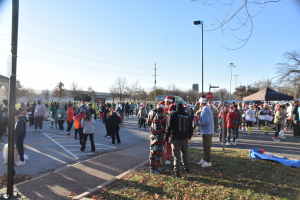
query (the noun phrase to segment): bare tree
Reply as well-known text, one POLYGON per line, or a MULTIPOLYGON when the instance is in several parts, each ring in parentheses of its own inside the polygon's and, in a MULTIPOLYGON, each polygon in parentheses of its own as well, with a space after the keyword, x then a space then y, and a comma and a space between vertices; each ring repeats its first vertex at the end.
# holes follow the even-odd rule
POLYGON ((45 96, 46 102, 48 102, 50 97, 50 90, 46 89, 44 94, 45 96))
POLYGON ((81 93, 82 93, 80 88, 78 87, 77 83, 73 82, 70 87, 71 89, 69 90, 69 94, 67 94, 75 100, 76 99, 80 99, 81 97, 81 93))
POLYGON ((67 97, 67 93, 65 87, 64 89, 64 84, 61 82, 59 82, 56 86, 53 91, 53 96, 59 98, 59 100, 60 102, 62 97, 63 98, 67 97))
POLYGON ((228 48, 225 44, 225 46, 221 44, 223 47, 229 50, 236 50, 246 45, 250 38, 252 34, 253 30, 253 23, 252 18, 260 14, 264 9, 268 3, 288 4, 297 1, 295 0, 254 0, 250 1, 248 0, 238 1, 232 0, 228 3, 224 3, 219 0, 191 0, 195 2, 200 2, 201 5, 210 5, 208 6, 220 4, 229 7, 225 12, 225 16, 220 19, 214 18, 214 23, 202 27, 205 28, 205 31, 210 31, 219 30, 224 35, 227 30, 234 32, 233 34, 234 38, 234 42, 238 44, 238 46, 233 48, 228 48), (244 34, 244 30, 247 34, 247 36, 243 38, 238 37, 235 33, 240 33, 244 34), (253 9, 253 5, 256 6, 256 9, 253 9), (252 10, 256 10, 253 13, 252 10), (251 4, 251 9, 249 8, 251 4))
POLYGON ((109 88, 110 94, 111 92, 111 96, 113 99, 113 104, 114 102, 114 101, 117 95, 118 95, 118 91, 116 87, 112 86, 109 88))
POLYGON ((123 99, 126 95, 128 90, 128 86, 126 78, 122 77, 124 78, 118 77, 115 82, 115 86, 114 86, 117 91, 117 93, 120 99, 120 101, 122 101, 122 97, 123 99))
POLYGON ((16 99, 20 98, 25 96, 27 91, 26 92, 26 88, 23 87, 19 80, 17 80, 16 83, 16 99))
POLYGON ((277 72, 276 70, 277 77, 279 84, 281 84, 285 82, 289 82, 292 84, 299 84, 300 76, 300 51, 293 51, 291 52, 287 51, 284 55, 285 62, 279 63, 277 65, 277 72))
POLYGON ((36 91, 32 88, 28 88, 27 90, 26 97, 28 102, 33 102, 33 100, 34 100, 36 95, 36 91))
POLYGON ((89 86, 88 89, 89 90, 85 93, 92 98, 92 102, 93 100, 94 102, 95 92, 91 86, 89 86))

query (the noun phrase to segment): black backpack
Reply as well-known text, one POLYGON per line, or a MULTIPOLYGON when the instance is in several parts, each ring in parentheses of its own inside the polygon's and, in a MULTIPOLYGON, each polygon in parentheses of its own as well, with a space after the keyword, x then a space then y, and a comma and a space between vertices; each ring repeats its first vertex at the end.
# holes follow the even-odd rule
POLYGON ((189 123, 190 117, 188 116, 182 115, 178 115, 179 121, 179 131, 188 132, 189 132, 189 123))

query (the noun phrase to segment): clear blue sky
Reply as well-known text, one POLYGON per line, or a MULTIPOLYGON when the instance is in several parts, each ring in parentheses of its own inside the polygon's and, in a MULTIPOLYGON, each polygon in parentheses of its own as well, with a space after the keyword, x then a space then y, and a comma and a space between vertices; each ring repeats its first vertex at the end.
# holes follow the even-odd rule
MULTIPOLYGON (((149 89, 153 86, 154 63, 157 62, 157 87, 166 87, 173 84, 182 89, 190 89, 193 83, 200 83, 201 91, 201 28, 192 24, 196 20, 203 20, 205 25, 214 23, 213 18, 222 19, 229 7, 225 5, 204 6, 199 3, 188 0, 149 0, 145 1, 131 0, 103 0, 99 1, 93 0, 20 0, 19 30, 19 52, 17 78, 27 87, 31 87, 38 90, 51 89, 61 80, 68 89, 72 82, 77 82, 82 89, 86 89, 91 86, 97 91, 107 92, 117 77, 126 77, 129 85, 138 79, 142 87, 149 89)), ((282 54, 288 50, 299 50, 300 46, 300 4, 295 2, 287 5, 268 3, 263 11, 252 20, 254 26, 252 36, 245 47, 234 51, 226 50, 221 44, 230 48, 239 47, 234 41, 234 33, 240 38, 248 37, 247 31, 231 32, 226 25, 223 33, 219 30, 204 33, 204 90, 207 91, 210 84, 229 89, 230 75, 229 63, 234 63, 233 75, 239 75, 237 83, 248 84, 266 77, 275 77, 275 69, 276 63, 283 61, 282 54)), ((0 59, 1 75, 6 73, 7 58, 10 49, 11 17, 11 1, 6 0, 0 7, 0 59)), ((249 8, 250 13, 255 14, 259 9, 259 5, 251 4, 249 8)), ((238 26, 237 19, 233 19, 228 25, 233 28, 238 26)), ((235 10, 243 1, 233 5, 235 10)), ((235 86, 235 79, 233 79, 232 90, 235 86)))

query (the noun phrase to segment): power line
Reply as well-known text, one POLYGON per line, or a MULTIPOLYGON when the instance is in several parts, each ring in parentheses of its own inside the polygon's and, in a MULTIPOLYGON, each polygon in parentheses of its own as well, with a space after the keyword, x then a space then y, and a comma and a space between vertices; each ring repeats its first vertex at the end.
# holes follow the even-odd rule
MULTIPOLYGON (((53 59, 36 55, 33 54, 29 55, 23 55, 22 57, 22 53, 29 54, 24 52, 19 51, 20 54, 21 52, 21 56, 19 53, 19 58, 23 58, 25 59, 37 61, 39 62, 52 64, 62 66, 75 68, 80 69, 91 70, 95 71, 104 70, 110 70, 110 71, 100 71, 106 73, 111 73, 115 74, 115 72, 111 71, 111 70, 112 69, 99 68, 101 69, 92 66, 82 65, 74 63, 72 63, 60 60, 53 59), (82 66, 80 67, 74 67, 76 66, 82 66), (66 64, 61 64, 64 63, 66 64), (98 70, 95 70, 96 69, 98 70)), ((149 76, 151 75, 140 74, 138 73, 134 73, 123 71, 119 71, 118 69, 118 72, 125 73, 132 75, 149 76)), ((0 47, 0 48, 4 48, 2 47, 0 47)))
MULTIPOLYGON (((66 43, 55 40, 42 36, 39 35, 34 33, 29 32, 24 30, 18 29, 19 30, 27 33, 30 34, 43 38, 48 40, 62 44, 76 48, 91 52, 104 55, 107 56, 121 59, 134 61, 138 62, 153 63, 155 62, 146 61, 144 61, 133 59, 125 58, 112 55, 106 54, 91 50, 76 46, 75 45, 71 45, 66 43)), ((2 23, 0 23, 1 24, 5 26, 11 27, 12 26, 2 23)))
MULTIPOLYGON (((119 66, 132 68, 145 69, 152 69, 150 68, 145 68, 129 66, 125 65, 112 63, 99 60, 97 60, 80 56, 81 55, 72 54, 62 51, 61 51, 51 48, 37 44, 30 42, 26 41, 26 42, 43 47, 45 48, 42 48, 26 44, 19 42, 19 44, 20 44, 31 47, 47 51, 54 53, 60 54, 68 56, 73 57, 80 59, 94 61, 94 62, 98 62, 106 64, 114 65, 119 66), (47 48, 49 49, 44 49, 47 48)), ((11 41, 9 39, 1 38, 0 36, 0 39, 11 41)))

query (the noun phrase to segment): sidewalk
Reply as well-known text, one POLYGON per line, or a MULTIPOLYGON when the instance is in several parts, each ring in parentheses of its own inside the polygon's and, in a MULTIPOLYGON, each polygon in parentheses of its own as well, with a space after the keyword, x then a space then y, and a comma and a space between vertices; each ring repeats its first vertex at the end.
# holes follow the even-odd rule
MULTIPOLYGON (((75 196, 87 191, 88 191, 105 182, 112 179, 120 174, 145 161, 149 158, 149 142, 143 142, 132 147, 109 153, 67 167, 61 170, 32 179, 15 185, 14 191, 19 193, 22 196, 18 199, 29 199, 33 200, 38 199, 48 199, 50 200, 71 199, 67 197, 71 192, 75 196)), ((6 193, 6 188, 3 188, 0 193, 6 193)))

